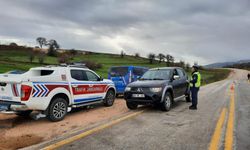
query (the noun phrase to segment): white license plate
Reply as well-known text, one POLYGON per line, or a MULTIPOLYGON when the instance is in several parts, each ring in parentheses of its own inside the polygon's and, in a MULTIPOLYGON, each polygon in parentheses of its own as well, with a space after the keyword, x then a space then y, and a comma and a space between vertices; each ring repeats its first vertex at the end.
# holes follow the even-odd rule
POLYGON ((132 97, 137 98, 145 98, 145 95, 143 94, 132 94, 132 97))

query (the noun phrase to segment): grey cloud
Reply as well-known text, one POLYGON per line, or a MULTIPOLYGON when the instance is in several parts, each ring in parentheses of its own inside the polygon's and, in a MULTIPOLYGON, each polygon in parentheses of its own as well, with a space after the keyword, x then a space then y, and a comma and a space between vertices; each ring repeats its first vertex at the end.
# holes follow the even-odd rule
POLYGON ((236 1, 230 0, 188 0, 173 1, 171 0, 158 0, 154 1, 148 0, 140 0, 136 1, 130 0, 125 1, 119 0, 70 0, 72 1, 64 0, 16 0, 8 1, 0 0, 0 15, 1 19, 0 28, 0 38, 19 39, 25 43, 34 42, 36 37, 41 36, 49 38, 55 38, 63 47, 68 48, 87 49, 95 51, 100 51, 120 53, 121 49, 125 49, 130 54, 143 50, 144 54, 154 51, 173 54, 179 59, 183 59, 190 62, 198 61, 204 64, 216 61, 226 61, 249 58, 249 54, 250 26, 250 2, 247 0, 240 0, 236 1))

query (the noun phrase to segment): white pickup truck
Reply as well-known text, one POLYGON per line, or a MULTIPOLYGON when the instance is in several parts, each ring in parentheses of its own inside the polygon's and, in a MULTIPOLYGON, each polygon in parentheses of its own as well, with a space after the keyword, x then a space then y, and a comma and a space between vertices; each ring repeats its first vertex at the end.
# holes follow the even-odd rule
POLYGON ((110 80, 103 79, 93 71, 87 68, 80 67, 74 66, 48 66, 46 67, 42 67, 32 68, 27 72, 23 74, 19 75, 0 75, 0 113, 14 113, 18 115, 24 116, 28 115, 33 111, 39 111, 46 116, 49 120, 54 121, 59 121, 63 119, 67 113, 71 108, 85 106, 97 103, 104 103, 105 106, 112 106, 115 100, 116 90, 113 82, 110 80))

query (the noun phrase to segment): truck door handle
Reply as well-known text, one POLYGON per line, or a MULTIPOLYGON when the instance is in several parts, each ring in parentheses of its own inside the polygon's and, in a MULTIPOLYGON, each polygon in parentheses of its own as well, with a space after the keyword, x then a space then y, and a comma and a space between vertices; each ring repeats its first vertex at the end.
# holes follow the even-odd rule
POLYGON ((77 85, 72 85, 72 87, 77 88, 79 86, 77 85))

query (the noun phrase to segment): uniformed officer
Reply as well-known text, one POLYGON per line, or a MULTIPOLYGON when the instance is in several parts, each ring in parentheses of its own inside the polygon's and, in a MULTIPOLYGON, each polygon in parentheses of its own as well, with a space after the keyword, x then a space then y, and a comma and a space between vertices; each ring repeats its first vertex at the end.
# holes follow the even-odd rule
POLYGON ((188 108, 194 110, 198 109, 197 108, 198 100, 198 92, 200 88, 201 84, 201 76, 198 70, 198 66, 196 65, 195 64, 192 68, 192 74, 190 82, 190 88, 192 101, 192 105, 188 108))

